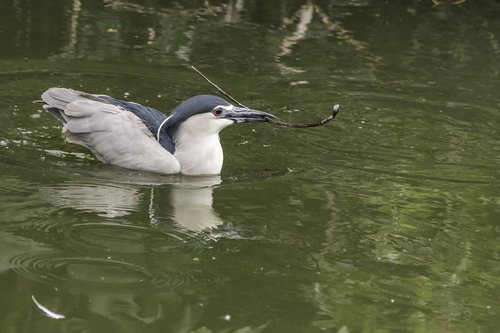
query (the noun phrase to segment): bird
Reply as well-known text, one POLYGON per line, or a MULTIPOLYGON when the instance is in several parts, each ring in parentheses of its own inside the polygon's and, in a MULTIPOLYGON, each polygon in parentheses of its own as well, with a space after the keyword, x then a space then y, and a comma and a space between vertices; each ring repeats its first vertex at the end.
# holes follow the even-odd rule
POLYGON ((63 125, 63 132, 68 142, 81 145, 87 148, 102 162, 130 169, 165 174, 206 175, 215 175, 221 173, 224 156, 218 132, 232 124, 249 123, 260 123, 277 118, 270 113, 232 104, 220 97, 213 95, 199 95, 188 98, 175 107, 169 115, 151 107, 132 102, 122 100, 106 95, 86 93, 68 88, 52 87, 41 94, 43 108, 57 118, 63 125))

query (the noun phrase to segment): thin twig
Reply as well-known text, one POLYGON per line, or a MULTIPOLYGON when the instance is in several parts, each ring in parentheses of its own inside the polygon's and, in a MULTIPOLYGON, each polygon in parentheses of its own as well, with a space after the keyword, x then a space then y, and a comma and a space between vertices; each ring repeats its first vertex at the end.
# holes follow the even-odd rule
POLYGON ((223 90, 216 84, 209 79, 202 73, 196 68, 193 66, 190 67, 195 71, 201 76, 216 89, 222 94, 233 101, 235 103, 239 106, 246 108, 248 108, 246 106, 234 98, 223 90))
POLYGON ((289 123, 278 119, 267 118, 267 121, 272 124, 284 127, 293 128, 304 128, 315 127, 323 125, 329 122, 335 118, 340 110, 340 105, 336 104, 333 108, 330 116, 314 123, 298 124, 289 123))

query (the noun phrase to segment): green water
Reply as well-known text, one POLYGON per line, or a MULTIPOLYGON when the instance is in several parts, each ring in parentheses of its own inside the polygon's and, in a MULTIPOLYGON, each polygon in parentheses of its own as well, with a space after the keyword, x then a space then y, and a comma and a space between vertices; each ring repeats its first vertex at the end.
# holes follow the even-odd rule
POLYGON ((0 332, 241 332, 497 332, 500 324, 500 258, 498 214, 500 208, 500 82, 500 2, 492 1, 434 4, 430 1, 299 1, 229 0, 225 1, 5 0, 0 2, 0 185, 0 332), (169 112, 179 101, 196 94, 213 93, 213 89, 189 68, 193 64, 244 103, 298 123, 324 118, 335 102, 343 107, 337 119, 323 128, 300 130, 284 129, 265 124, 231 126, 220 134, 226 158, 221 177, 164 176, 131 171, 99 163, 83 148, 65 143, 56 120, 32 102, 49 86, 63 86, 132 100, 169 112), (37 307, 32 298, 65 319, 51 319, 37 307))

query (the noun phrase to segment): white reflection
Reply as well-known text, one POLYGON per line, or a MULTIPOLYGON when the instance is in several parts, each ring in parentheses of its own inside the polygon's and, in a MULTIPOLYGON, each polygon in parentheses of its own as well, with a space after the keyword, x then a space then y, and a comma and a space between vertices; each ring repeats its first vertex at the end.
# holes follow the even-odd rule
POLYGON ((181 45, 177 51, 175 53, 178 58, 187 62, 191 62, 191 58, 190 56, 192 52, 192 46, 194 38, 194 32, 193 30, 189 30, 184 32, 184 36, 185 36, 187 40, 185 44, 186 45, 181 45))
POLYGON ((359 51, 364 50, 367 46, 365 43, 357 40, 352 36, 353 32, 343 27, 340 22, 336 22, 331 19, 328 14, 323 11, 318 5, 315 5, 314 8, 316 14, 318 15, 329 30, 335 32, 338 38, 344 41, 352 46, 359 51))
POLYGON ((227 23, 237 23, 241 20, 240 16, 240 12, 245 9, 245 0, 230 0, 226 8, 226 13, 224 17, 224 21, 227 23))
POLYGON ((296 30, 290 35, 285 37, 282 42, 280 46, 281 51, 276 57, 276 61, 280 69, 282 74, 297 73, 304 72, 300 69, 288 66, 281 62, 281 58, 291 53, 292 51, 292 47, 305 37, 309 24, 311 23, 314 11, 314 6, 310 3, 306 5, 303 5, 300 9, 296 14, 299 18, 299 22, 297 23, 296 30))
POLYGON ((89 185, 85 185, 78 183, 67 183, 60 187, 48 189, 49 199, 52 203, 60 207, 68 208, 72 208, 89 212, 94 212, 101 216, 112 218, 120 217, 128 215, 132 212, 137 210, 141 196, 137 189, 111 185, 99 185, 95 184, 89 185))
POLYGON ((65 52, 69 54, 73 54, 74 52, 77 41, 78 22, 81 10, 81 4, 80 0, 73 0, 73 4, 71 13, 70 26, 70 31, 68 39, 68 44, 66 45, 65 52))
MULTIPOLYGON (((98 182, 90 181, 83 184, 79 182, 69 182, 61 184, 56 187, 46 188, 42 190, 52 204, 61 207, 90 212, 109 218, 117 218, 126 216, 136 212, 142 212, 146 203, 148 219, 151 225, 157 226, 160 215, 159 209, 162 208, 162 212, 168 209, 167 213, 179 226, 190 231, 199 232, 205 229, 210 229, 222 224, 223 222, 213 208, 213 189, 222 182, 220 176, 200 177, 159 177, 141 175, 133 185, 130 181, 125 184, 117 184, 116 175, 114 180, 105 179, 98 182)), ((134 173, 125 179, 134 179, 134 173)))
POLYGON ((200 231, 214 227, 222 224, 222 221, 212 207, 213 201, 213 187, 207 187, 205 188, 175 188, 172 192, 172 203, 175 221, 180 224, 185 228, 192 231, 200 231))
POLYGON ((35 304, 47 317, 58 320, 59 319, 64 319, 66 318, 65 315, 52 311, 37 301, 34 295, 32 295, 32 300, 35 304))
MULTIPOLYGON (((314 1, 310 0, 303 6, 290 18, 285 17, 281 19, 285 26, 292 24, 296 20, 293 18, 299 18, 294 32, 284 37, 280 46, 280 52, 275 56, 275 60, 282 74, 288 74, 305 72, 302 69, 286 65, 282 60, 282 58, 293 53, 293 47, 301 41, 305 39, 307 32, 315 14, 320 17, 322 22, 327 28, 329 30, 335 33, 337 37, 353 47, 358 51, 364 50, 366 48, 366 44, 355 39, 352 35, 352 31, 345 28, 340 23, 332 20, 314 1)), ((374 56, 372 57, 376 62, 380 61, 380 58, 374 56)))

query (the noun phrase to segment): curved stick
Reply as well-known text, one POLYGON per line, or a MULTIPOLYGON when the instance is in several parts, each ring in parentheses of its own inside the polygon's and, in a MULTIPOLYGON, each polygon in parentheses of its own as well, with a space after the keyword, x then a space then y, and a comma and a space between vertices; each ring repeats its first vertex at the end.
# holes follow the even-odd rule
POLYGON ((331 115, 319 121, 311 123, 305 123, 307 124, 302 123, 296 124, 290 123, 277 119, 267 118, 267 121, 272 124, 283 127, 294 128, 307 128, 320 126, 325 124, 329 122, 335 118, 339 112, 340 110, 340 106, 341 105, 337 104, 333 107, 331 115))

